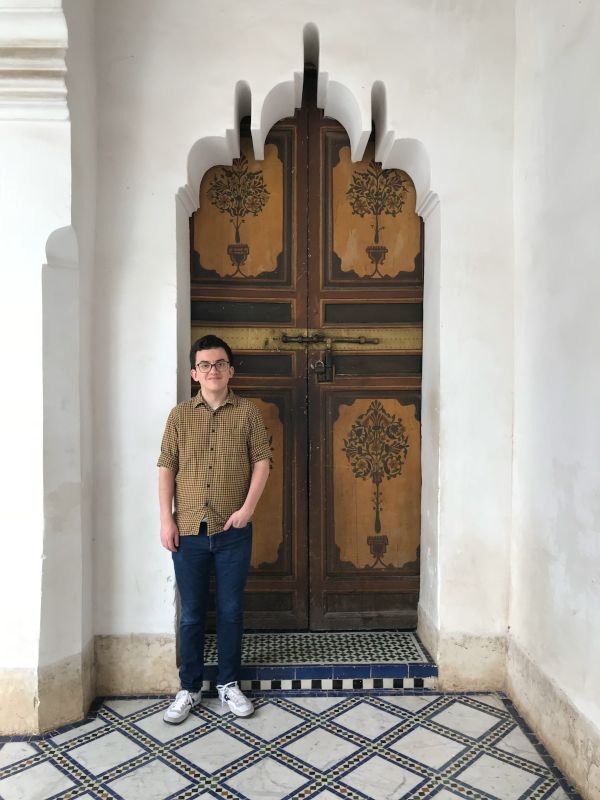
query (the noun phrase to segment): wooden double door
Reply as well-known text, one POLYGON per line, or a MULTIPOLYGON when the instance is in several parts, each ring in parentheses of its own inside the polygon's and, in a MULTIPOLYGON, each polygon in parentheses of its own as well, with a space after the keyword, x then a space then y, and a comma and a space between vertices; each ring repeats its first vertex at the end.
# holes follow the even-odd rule
POLYGON ((419 586, 420 502, 420 409, 423 261, 423 228, 415 209, 415 190, 409 176, 399 170, 383 170, 374 159, 374 143, 370 142, 362 162, 352 164, 347 133, 337 122, 323 117, 310 95, 311 80, 307 75, 304 104, 295 117, 278 123, 268 135, 264 161, 255 161, 249 133, 242 127, 241 155, 232 166, 214 167, 203 177, 199 208, 190 221, 192 340, 210 331, 227 340, 236 355, 234 390, 253 399, 260 408, 272 439, 273 459, 270 479, 254 518, 254 551, 246 598, 246 627, 264 629, 354 630, 393 627, 415 628, 419 586))

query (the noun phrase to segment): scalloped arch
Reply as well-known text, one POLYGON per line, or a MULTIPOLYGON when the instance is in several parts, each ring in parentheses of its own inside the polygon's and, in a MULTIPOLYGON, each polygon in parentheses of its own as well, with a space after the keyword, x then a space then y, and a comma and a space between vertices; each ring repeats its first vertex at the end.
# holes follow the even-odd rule
MULTIPOLYGON (((417 212, 426 217, 437 204, 437 196, 432 193, 430 183, 430 161, 424 144, 416 138, 397 137, 395 131, 388 127, 387 104, 387 90, 383 81, 375 81, 369 92, 355 91, 337 75, 333 77, 319 68, 320 56, 319 31, 316 23, 308 22, 303 29, 304 63, 314 63, 318 73, 317 104, 326 116, 334 118, 344 126, 350 139, 352 161, 360 161, 363 155, 372 130, 371 120, 375 120, 376 142, 376 158, 383 163, 384 168, 401 168, 411 176, 417 192, 417 212)), ((264 144, 270 130, 279 120, 294 114, 294 110, 301 105, 304 72, 303 68, 292 73, 289 80, 279 82, 263 95, 253 94, 249 83, 241 79, 235 86, 232 124, 222 136, 207 136, 196 141, 190 150, 187 162, 187 184, 179 190, 178 196, 190 215, 198 208, 201 179, 207 170, 219 164, 230 164, 239 154, 239 129, 241 118, 251 116, 251 132, 255 156, 259 160, 264 159, 264 144)))

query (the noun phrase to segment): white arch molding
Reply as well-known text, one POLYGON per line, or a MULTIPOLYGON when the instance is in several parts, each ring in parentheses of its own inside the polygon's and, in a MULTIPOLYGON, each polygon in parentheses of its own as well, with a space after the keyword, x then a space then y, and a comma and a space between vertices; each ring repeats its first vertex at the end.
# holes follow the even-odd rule
MULTIPOLYGON (((317 106, 344 126, 349 136, 352 161, 361 161, 371 133, 371 119, 375 124, 375 155, 385 168, 398 168, 408 173, 415 184, 417 202, 416 211, 425 221, 425 261, 422 394, 421 592, 419 606, 419 633, 435 658, 438 647, 439 613, 438 558, 440 414, 440 280, 440 213, 438 196, 431 190, 429 157, 423 142, 413 138, 400 138, 388 124, 386 89, 384 81, 374 81, 369 96, 357 96, 341 76, 333 76, 319 69, 319 36, 317 26, 309 22, 304 28, 304 62, 317 64, 317 106)), ((264 159, 264 144, 271 127, 281 119, 292 116, 301 103, 304 74, 303 66, 286 81, 277 83, 263 96, 255 95, 247 81, 240 80, 235 86, 231 126, 221 135, 203 137, 194 143, 187 157, 187 181, 176 194, 178 400, 187 398, 189 390, 189 370, 190 326, 189 322, 190 280, 189 218, 198 208, 201 182, 206 171, 214 166, 231 163, 240 153, 240 120, 249 115, 255 158, 264 159)))

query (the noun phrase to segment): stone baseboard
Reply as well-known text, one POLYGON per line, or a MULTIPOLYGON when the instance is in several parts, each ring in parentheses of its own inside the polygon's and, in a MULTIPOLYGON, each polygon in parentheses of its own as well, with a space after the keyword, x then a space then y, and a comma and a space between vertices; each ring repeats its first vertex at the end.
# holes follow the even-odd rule
POLYGON ((9 668, 1 668, 0 673, 0 734, 5 735, 31 734, 40 732, 38 725, 38 674, 37 669, 9 668))
POLYGON ((496 637, 471 636, 462 634, 448 635, 440 634, 436 661, 438 665, 439 674, 438 687, 443 691, 504 691, 506 684, 506 640, 504 636, 496 637))
POLYGON ((424 609, 420 605, 419 614, 418 635, 438 667, 438 675, 437 688, 442 691, 504 691, 506 687, 506 638, 502 636, 494 637, 474 636, 463 634, 447 634, 439 630, 424 609))
POLYGON ((417 634, 434 661, 437 663, 437 657, 439 641, 439 629, 421 603, 418 604, 418 621, 417 634))
POLYGON ((519 712, 543 743, 559 767, 582 795, 590 800, 600 797, 600 730, 576 707, 562 690, 539 668, 514 639, 510 639, 508 650, 508 692, 519 712))
POLYGON ((99 696, 168 694, 176 692, 179 688, 179 680, 176 664, 176 639, 174 635, 138 634, 121 636, 113 635, 95 636, 96 677, 96 691, 99 696))
POLYGON ((38 734, 83 719, 96 696, 93 641, 89 641, 82 653, 76 654, 49 665, 42 666, 37 669, 4 669, 0 671, 0 732, 4 735, 38 734))

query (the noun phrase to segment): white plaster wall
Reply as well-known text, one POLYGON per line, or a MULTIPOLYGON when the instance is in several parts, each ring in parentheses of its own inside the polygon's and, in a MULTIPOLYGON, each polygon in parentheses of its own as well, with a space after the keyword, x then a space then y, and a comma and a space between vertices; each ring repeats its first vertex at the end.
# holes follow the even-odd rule
MULTIPOLYGON (((427 545, 422 608, 449 635, 495 636, 505 631, 507 614, 508 530, 510 503, 512 342, 512 139, 514 24, 512 4, 394 0, 278 3, 273 0, 244 2, 105 0, 97 4, 98 101, 98 213, 96 271, 94 286, 94 340, 102 343, 94 359, 94 389, 96 629, 97 634, 160 633, 172 631, 174 613, 170 558, 158 546, 155 460, 166 415, 176 400, 177 345, 175 192, 187 182, 186 158, 200 137, 221 136, 234 125, 234 87, 241 78, 251 86, 254 113, 272 86, 292 80, 303 67, 302 34, 304 24, 314 22, 320 33, 320 70, 346 86, 358 102, 360 117, 368 127, 372 82, 385 82, 390 127, 399 136, 415 137, 424 145, 432 166, 432 187, 440 197, 439 273, 429 278, 428 293, 439 283, 440 293, 431 319, 439 318, 439 396, 425 398, 430 408, 440 408, 439 507, 431 508, 433 538, 427 545)), ((428 357, 435 370, 438 354, 428 357)))
MULTIPOLYGON (((40 643, 42 572, 44 564, 45 496, 44 425, 45 421, 44 384, 43 266, 46 261, 45 245, 50 233, 69 224, 70 200, 70 145, 64 93, 62 50, 67 37, 59 0, 48 0, 44 3, 2 0, 0 7, 0 65, 4 73, 0 91, 0 262, 3 290, 0 294, 0 343, 4 380, 0 403, 0 432, 5 454, 0 469, 3 502, 0 509, 0 529, 3 535, 3 551, 0 563, 0 639, 2 646, 0 669, 14 671, 12 679, 8 674, 2 688, 9 696, 5 705, 11 708, 10 692, 22 699, 24 687, 35 692, 40 643)), ((23 717, 33 712, 31 700, 26 707, 15 701, 23 717)))
MULTIPOLYGON (((600 149, 598 142, 600 111, 593 77, 600 75, 600 5, 589 0, 575 4, 564 0, 518 0, 518 22, 515 187, 516 202, 515 341, 514 535, 512 541, 512 588, 510 623, 513 640, 549 682, 563 691, 571 703, 600 730, 600 694, 597 687, 600 658, 600 377, 600 318, 598 314, 600 279, 597 232, 600 226, 600 149)), ((559 737, 566 733, 566 720, 560 730, 559 737)))
MULTIPOLYGON (((2 643, 2 666, 8 668, 37 667, 40 624, 41 561, 44 531, 42 438, 43 424, 43 395, 41 390, 42 352, 42 294, 41 277, 46 238, 56 224, 64 224, 65 216, 55 205, 51 185, 37 186, 40 172, 46 175, 47 159, 57 163, 63 145, 63 131, 51 124, 39 124, 33 129, 26 123, 0 122, 0 266, 4 290, 0 294, 0 343, 4 376, 10 376, 10 387, 5 387, 0 396, 0 423, 4 452, 12 455, 0 462, 3 501, 0 505, 0 528, 3 532, 3 554, 0 560, 0 609, 14 609, 19 600, 19 613, 0 614, 0 639, 2 643), (23 209, 27 209, 30 226, 23 226, 23 209)), ((51 177, 59 181, 63 180, 59 170, 51 170, 51 177)))
MULTIPOLYGON (((74 231, 69 225, 52 234, 46 248, 47 263, 42 271, 43 317, 43 335, 42 342, 44 415, 43 426, 44 478, 44 539, 42 573, 39 660, 40 666, 52 664, 64 658, 81 652, 82 581, 80 428, 79 375, 79 295, 78 252, 74 231)), ((68 162, 61 164, 70 186, 70 141, 66 140, 68 162)))
POLYGON ((93 482, 92 461, 93 457, 92 430, 93 411, 92 402, 92 375, 94 371, 94 360, 97 348, 91 338, 91 327, 93 300, 93 268, 95 244, 96 182, 96 83, 94 53, 94 0, 63 0, 63 7, 68 29, 69 45, 67 53, 67 96, 71 125, 72 159, 72 225, 77 237, 79 256, 79 286, 78 305, 83 311, 78 314, 79 336, 79 378, 78 385, 80 416, 80 506, 81 532, 81 590, 82 594, 81 633, 83 649, 93 636, 92 557, 92 504, 93 482))

